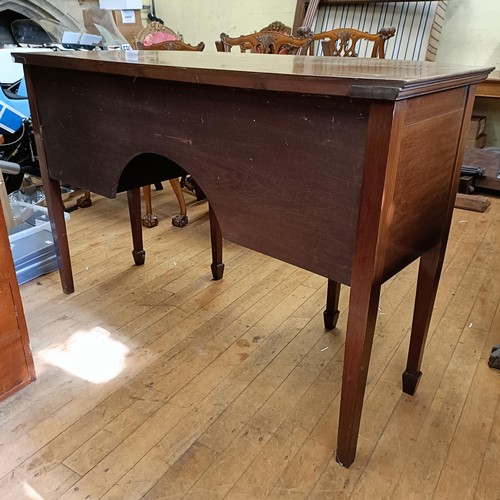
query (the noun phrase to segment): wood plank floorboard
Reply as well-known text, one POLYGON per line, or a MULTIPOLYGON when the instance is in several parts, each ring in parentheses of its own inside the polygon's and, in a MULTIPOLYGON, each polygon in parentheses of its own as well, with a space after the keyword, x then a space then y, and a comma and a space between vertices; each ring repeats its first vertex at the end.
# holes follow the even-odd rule
POLYGON ((339 466, 334 459, 349 292, 349 287, 342 287, 338 328, 327 333, 322 326, 327 280, 228 242, 224 246, 225 276, 220 282, 211 280, 208 205, 187 195, 190 224, 181 230, 169 224, 178 207, 169 187, 152 195, 160 225, 144 231, 146 265, 134 267, 126 197, 120 194, 114 201, 93 195, 93 207, 72 212, 68 227, 76 290, 69 296, 62 293, 57 272, 42 276, 20 287, 38 376, 35 382, 0 404, 0 499, 229 499, 233 500, 286 498, 320 500, 328 498, 383 499, 499 499, 498 474, 500 467, 500 372, 486 366, 492 345, 500 343, 500 199, 493 198, 485 213, 456 210, 424 356, 422 380, 413 398, 401 392, 401 375, 406 362, 418 263, 413 263, 383 285, 369 371, 356 460, 349 470, 339 466))

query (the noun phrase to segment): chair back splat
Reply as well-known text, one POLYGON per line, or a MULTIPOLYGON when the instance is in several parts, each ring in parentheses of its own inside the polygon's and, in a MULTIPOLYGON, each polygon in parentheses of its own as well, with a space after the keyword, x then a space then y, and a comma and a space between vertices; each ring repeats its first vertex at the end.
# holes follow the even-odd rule
POLYGON ((203 51, 205 47, 204 41, 195 46, 184 42, 182 34, 173 32, 174 31, 158 21, 152 21, 142 30, 138 34, 135 38, 135 48, 139 50, 166 50, 189 51, 203 51))
MULTIPOLYGON (((151 20, 151 22, 142 30, 138 34, 135 38, 135 48, 139 50, 168 51, 203 51, 206 45, 202 42, 195 46, 189 44, 184 42, 182 34, 176 33, 171 29, 164 25, 162 21, 155 18, 151 20)), ((181 180, 177 177, 169 179, 169 181, 179 204, 179 214, 175 216, 171 219, 172 225, 179 227, 183 227, 188 224, 188 220, 186 204, 184 196, 181 190, 181 180)), ((149 185, 143 187, 146 209, 146 213, 142 218, 142 224, 146 227, 155 227, 158 223, 158 218, 153 214, 152 201, 151 186, 149 185)), ((186 182, 188 175, 185 171, 179 172, 179 176, 182 176, 182 182, 186 182)), ((163 158, 162 160, 166 165, 170 160, 163 158)), ((193 179, 190 180, 194 183, 193 179)))
POLYGON ((291 35, 291 29, 279 21, 275 21, 258 32, 233 38, 225 33, 220 34, 220 41, 216 42, 217 50, 223 52, 230 52, 233 46, 239 46, 241 52, 247 52, 267 54, 296 54, 299 49, 306 49, 313 44, 313 34, 309 28, 299 28, 298 32, 296 37, 291 35))
POLYGON ((365 40, 369 42, 373 42, 371 57, 385 59, 385 47, 387 40, 395 35, 395 27, 382 28, 376 33, 372 34, 351 28, 339 28, 312 35, 314 40, 320 40, 323 51, 323 55, 327 56, 346 57, 358 57, 358 45, 361 40, 365 40))

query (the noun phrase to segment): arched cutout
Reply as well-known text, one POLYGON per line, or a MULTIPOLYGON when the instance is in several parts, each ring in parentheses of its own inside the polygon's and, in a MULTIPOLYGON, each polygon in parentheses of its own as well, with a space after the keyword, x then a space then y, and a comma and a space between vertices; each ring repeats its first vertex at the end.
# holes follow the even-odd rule
POLYGON ((166 157, 155 153, 140 153, 130 161, 128 163, 121 172, 118 183, 117 192, 127 191, 127 190, 156 183, 165 180, 183 176, 187 173, 180 165, 166 157))

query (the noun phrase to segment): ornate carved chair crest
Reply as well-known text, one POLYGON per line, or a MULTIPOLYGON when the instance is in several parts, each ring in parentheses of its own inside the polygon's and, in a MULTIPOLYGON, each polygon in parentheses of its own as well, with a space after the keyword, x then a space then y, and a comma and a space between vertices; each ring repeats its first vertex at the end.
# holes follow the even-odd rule
POLYGON ((348 57, 358 57, 357 48, 360 40, 365 40, 369 42, 373 42, 373 48, 371 54, 371 58, 385 58, 385 45, 388 39, 395 35, 395 27, 382 28, 376 33, 372 34, 351 28, 339 28, 313 35, 314 40, 321 40, 323 55, 327 56, 348 57))
POLYGON ((135 38, 135 45, 138 50, 175 50, 198 51, 203 51, 205 44, 202 42, 195 46, 184 42, 182 34, 176 33, 171 29, 166 26, 159 21, 152 21, 144 28, 139 32, 135 38))
MULTIPOLYGON (((171 29, 164 25, 162 21, 157 18, 150 19, 150 23, 142 30, 138 34, 135 38, 135 45, 138 50, 158 50, 162 51, 166 50, 177 51, 203 51, 206 45, 202 42, 195 46, 189 44, 184 42, 182 34, 176 33, 171 29)), ((179 204, 179 214, 172 218, 172 223, 174 226, 183 227, 188 223, 187 210, 184 196, 181 190, 181 184, 179 178, 169 179, 169 181, 179 204)), ((143 189, 146 208, 146 213, 143 217, 143 225, 147 227, 155 227, 158 223, 158 218, 153 214, 151 186, 144 186, 143 189)))
POLYGON ((307 49, 313 42, 313 36, 311 30, 305 28, 299 29, 297 38, 291 35, 291 29, 279 21, 275 21, 256 33, 233 38, 223 32, 220 36, 220 42, 216 42, 216 46, 219 51, 230 52, 232 47, 236 46, 240 47, 241 52, 247 52, 271 54, 295 54, 300 48, 307 49))

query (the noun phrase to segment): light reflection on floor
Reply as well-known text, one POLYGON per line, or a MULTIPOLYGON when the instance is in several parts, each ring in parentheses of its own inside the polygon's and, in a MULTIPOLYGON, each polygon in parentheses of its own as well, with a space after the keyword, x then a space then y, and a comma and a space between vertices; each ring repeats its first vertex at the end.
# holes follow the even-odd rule
POLYGON ((100 327, 96 327, 90 330, 80 330, 71 335, 65 344, 43 350, 39 353, 39 357, 45 362, 58 367, 80 378, 96 384, 107 382, 117 376, 125 368, 125 359, 129 349, 122 343, 112 339, 108 331, 100 327))
POLYGON ((24 482, 23 484, 24 494, 24 498, 32 500, 44 500, 44 498, 37 493, 28 483, 24 482))

